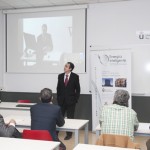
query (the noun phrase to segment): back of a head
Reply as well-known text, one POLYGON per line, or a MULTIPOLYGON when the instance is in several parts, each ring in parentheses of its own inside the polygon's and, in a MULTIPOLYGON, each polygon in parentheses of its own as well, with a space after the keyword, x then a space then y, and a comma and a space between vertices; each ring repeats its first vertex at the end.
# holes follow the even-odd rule
POLYGON ((52 98, 52 90, 47 88, 45 88, 41 90, 40 94, 40 98, 43 103, 47 103, 51 102, 52 98))
POLYGON ((128 107, 128 101, 130 97, 128 91, 124 90, 117 90, 114 95, 114 99, 113 104, 118 104, 119 105, 128 107))

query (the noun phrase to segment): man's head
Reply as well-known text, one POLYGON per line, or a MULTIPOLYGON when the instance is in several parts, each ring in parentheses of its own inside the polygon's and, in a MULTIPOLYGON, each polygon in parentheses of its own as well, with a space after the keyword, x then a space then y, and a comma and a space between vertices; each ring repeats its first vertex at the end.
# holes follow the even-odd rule
POLYGON ((71 62, 67 62, 64 67, 64 72, 66 73, 70 73, 74 68, 74 64, 71 62))
POLYGON ((48 25, 44 24, 42 26, 42 32, 43 34, 47 33, 47 26, 48 25))
POLYGON ((122 78, 120 81, 121 88, 122 87, 126 87, 126 79, 122 78))
POLYGON ((124 90, 117 90, 114 95, 114 99, 113 104, 118 104, 119 105, 128 107, 128 101, 130 97, 128 91, 124 90))
POLYGON ((52 90, 48 89, 49 88, 45 88, 41 90, 40 94, 40 98, 43 103, 50 103, 52 99, 53 95, 52 97, 52 90))

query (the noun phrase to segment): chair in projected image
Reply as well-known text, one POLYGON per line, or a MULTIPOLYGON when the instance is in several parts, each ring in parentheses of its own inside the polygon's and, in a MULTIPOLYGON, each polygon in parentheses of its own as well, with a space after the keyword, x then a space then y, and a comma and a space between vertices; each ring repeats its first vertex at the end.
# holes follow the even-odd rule
POLYGON ((33 50, 37 50, 37 44, 36 40, 35 35, 27 33, 24 33, 24 37, 26 50, 30 49, 33 50))
POLYGON ((22 138, 25 139, 41 140, 49 141, 53 141, 52 137, 48 131, 46 130, 28 130, 24 129, 22 134, 22 138))

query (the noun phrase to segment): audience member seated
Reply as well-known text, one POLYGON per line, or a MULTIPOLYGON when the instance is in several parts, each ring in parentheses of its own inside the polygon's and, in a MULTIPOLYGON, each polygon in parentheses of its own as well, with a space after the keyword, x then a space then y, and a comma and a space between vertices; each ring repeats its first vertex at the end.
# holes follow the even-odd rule
POLYGON ((43 103, 39 103, 31 107, 30 111, 31 115, 31 130, 48 130, 50 133, 54 141, 58 141, 61 142, 60 147, 61 150, 66 150, 66 148, 64 144, 60 141, 56 133, 56 125, 59 126, 63 126, 65 122, 61 112, 61 108, 59 106, 52 104, 51 99, 52 101, 53 96, 52 95, 52 90, 48 89, 49 88, 44 88, 40 93, 40 99, 42 102, 43 103))
POLYGON ((109 134, 122 135, 129 136, 133 141, 134 135, 134 131, 138 129, 139 123, 138 121, 136 112, 130 108, 128 108, 128 101, 130 97, 128 91, 124 90, 118 90, 115 92, 113 104, 112 105, 104 106, 100 115, 101 135, 102 134, 109 134))
POLYGON ((9 122, 9 123, 6 124, 4 121, 3 117, 4 116, 0 115, 0 137, 10 137, 17 138, 21 138, 21 134, 15 127, 16 123, 15 120, 11 119, 9 122))

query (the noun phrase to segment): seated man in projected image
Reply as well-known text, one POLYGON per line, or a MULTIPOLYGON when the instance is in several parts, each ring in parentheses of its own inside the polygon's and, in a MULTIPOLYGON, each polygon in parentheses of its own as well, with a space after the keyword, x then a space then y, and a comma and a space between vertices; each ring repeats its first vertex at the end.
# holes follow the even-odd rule
POLYGON ((51 36, 48 32, 47 34, 47 26, 48 25, 44 24, 42 26, 42 34, 40 34, 37 38, 37 61, 40 61, 40 63, 42 62, 45 55, 47 55, 47 53, 52 51, 53 49, 53 45, 51 36))
POLYGON ((137 115, 135 111, 128 107, 128 101, 130 96, 129 95, 128 91, 124 90, 118 90, 115 92, 113 104, 109 106, 104 106, 100 115, 101 135, 102 134, 108 134, 121 135, 128 136, 133 140, 134 135, 134 131, 138 129, 139 123, 137 117, 137 115))

